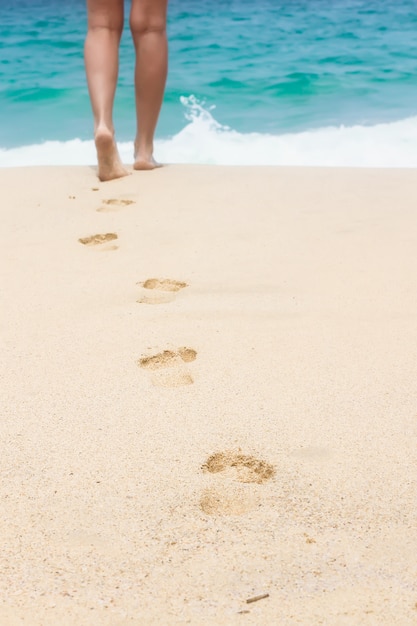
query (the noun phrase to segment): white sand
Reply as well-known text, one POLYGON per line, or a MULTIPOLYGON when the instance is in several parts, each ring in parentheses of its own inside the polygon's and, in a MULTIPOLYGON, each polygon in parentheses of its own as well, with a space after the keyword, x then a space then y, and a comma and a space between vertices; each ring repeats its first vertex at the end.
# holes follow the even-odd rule
POLYGON ((387 626, 417 624, 417 356, 417 171, 191 167, 170 167, 99 185, 91 168, 0 169, 2 237, 0 271, 1 303, 1 401, 0 626, 109 626, 157 624, 387 626), (176 291, 143 288, 146 279, 169 279, 189 285, 176 291), (114 232, 119 239, 91 246, 80 244, 79 237, 114 232), (248 605, 246 599, 266 592, 270 597, 248 605))

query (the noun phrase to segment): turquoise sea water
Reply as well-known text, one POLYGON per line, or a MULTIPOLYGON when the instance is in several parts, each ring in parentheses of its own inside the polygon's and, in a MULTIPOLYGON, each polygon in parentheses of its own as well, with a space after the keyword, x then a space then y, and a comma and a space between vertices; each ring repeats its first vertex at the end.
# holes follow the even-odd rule
MULTIPOLYGON (((211 0, 170 0, 169 13, 170 69, 165 99, 157 134, 157 155, 168 161, 250 163, 392 165, 417 165, 417 2, 411 0, 211 0)), ((0 4, 0 164, 50 163, 95 161, 91 140, 92 122, 83 66, 83 43, 86 29, 85 0, 63 3, 56 0, 16 0, 0 4)), ((135 130, 133 82, 133 49, 127 25, 121 47, 120 77, 115 108, 115 120, 122 153, 129 157, 135 130)), ((126 18, 130 6, 126 1, 126 18)))

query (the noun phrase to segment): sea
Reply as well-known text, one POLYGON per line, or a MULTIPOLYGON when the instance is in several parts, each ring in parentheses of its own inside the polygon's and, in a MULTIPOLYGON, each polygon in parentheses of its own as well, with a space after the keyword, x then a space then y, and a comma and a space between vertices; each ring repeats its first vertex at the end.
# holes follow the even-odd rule
MULTIPOLYGON (((170 0, 168 23, 170 57, 168 81, 155 141, 155 158, 165 163, 248 165, 389 167, 417 167, 417 0, 170 0)), ((95 162, 91 114, 83 63, 83 47, 86 30, 86 0, 0 0, 0 167, 53 164, 91 164, 95 162)), ((135 120, 133 77, 134 51, 128 27, 129 1, 125 3, 126 25, 120 48, 120 72, 114 111, 117 140, 124 161, 132 163, 135 120)))

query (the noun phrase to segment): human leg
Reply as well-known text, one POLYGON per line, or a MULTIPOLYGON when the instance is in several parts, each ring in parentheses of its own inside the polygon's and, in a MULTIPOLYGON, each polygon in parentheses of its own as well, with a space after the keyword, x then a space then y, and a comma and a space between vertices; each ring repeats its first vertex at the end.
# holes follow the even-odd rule
POLYGON ((135 142, 135 169, 152 169, 158 166, 153 157, 153 147, 154 135, 162 103, 166 81, 168 62, 168 49, 166 31, 167 8, 168 0, 132 0, 130 20, 130 25, 136 53, 135 84, 137 123, 137 132, 135 142))
POLYGON ((123 0, 87 0, 88 20, 88 31, 85 43, 85 64, 90 97, 94 118, 94 128, 98 162, 98 175, 102 181, 121 177, 128 174, 121 162, 114 137, 113 114, 113 107, 118 75, 119 44, 123 28, 124 13, 123 8, 123 0))

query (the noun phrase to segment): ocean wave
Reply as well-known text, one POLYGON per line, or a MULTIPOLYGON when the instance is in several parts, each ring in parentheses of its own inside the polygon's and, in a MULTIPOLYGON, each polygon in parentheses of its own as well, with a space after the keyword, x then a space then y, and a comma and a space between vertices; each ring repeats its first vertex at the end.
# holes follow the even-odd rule
MULTIPOLYGON (((208 109, 192 96, 182 98, 187 124, 179 133, 170 138, 155 141, 155 154, 157 159, 164 163, 175 163, 237 165, 327 166, 366 167, 417 167, 417 116, 398 121, 370 126, 326 127, 295 133, 279 134, 241 133, 219 123, 213 115, 213 107, 208 109)), ((54 141, 8 149, 0 149, 0 167, 44 165, 93 165, 96 159, 93 141, 74 139, 66 142, 54 141)), ((132 162, 133 149, 131 143, 119 143, 119 150, 124 162, 132 162)))

